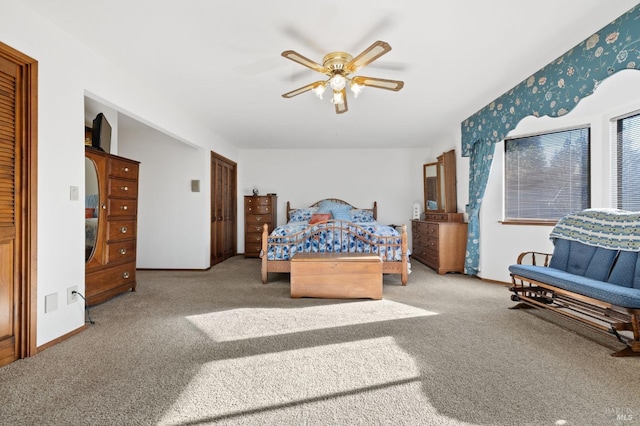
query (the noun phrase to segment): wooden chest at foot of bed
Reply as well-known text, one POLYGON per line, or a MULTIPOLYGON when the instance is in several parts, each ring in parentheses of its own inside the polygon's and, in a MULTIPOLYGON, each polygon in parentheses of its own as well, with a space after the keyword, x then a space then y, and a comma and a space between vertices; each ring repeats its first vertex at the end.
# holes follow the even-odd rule
POLYGON ((291 268, 290 277, 292 298, 308 297, 325 298, 361 298, 382 299, 382 270, 383 264, 380 256, 364 253, 297 253, 291 260, 291 268))

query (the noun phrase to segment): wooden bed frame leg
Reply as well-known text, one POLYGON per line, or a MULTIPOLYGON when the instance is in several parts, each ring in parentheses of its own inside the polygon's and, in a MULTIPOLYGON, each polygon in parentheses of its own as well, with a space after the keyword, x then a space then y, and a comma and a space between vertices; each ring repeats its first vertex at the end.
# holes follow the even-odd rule
POLYGON ((261 278, 263 284, 267 284, 268 278, 268 266, 267 261, 268 241, 268 237, 269 233, 268 228, 268 224, 265 223, 263 227, 263 232, 262 236, 260 258, 261 256, 261 278))
POLYGON ((401 230, 402 242, 401 246, 402 254, 402 261, 401 282, 404 287, 408 281, 408 262, 407 258, 408 246, 408 241, 407 226, 403 223, 401 230))

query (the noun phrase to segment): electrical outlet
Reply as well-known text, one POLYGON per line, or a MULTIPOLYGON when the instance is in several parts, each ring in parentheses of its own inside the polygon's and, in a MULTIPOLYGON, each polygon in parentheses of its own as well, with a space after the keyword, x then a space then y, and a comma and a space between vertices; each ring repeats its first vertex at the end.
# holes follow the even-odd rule
POLYGON ((67 288, 67 305, 77 302, 77 296, 78 286, 72 286, 67 288))

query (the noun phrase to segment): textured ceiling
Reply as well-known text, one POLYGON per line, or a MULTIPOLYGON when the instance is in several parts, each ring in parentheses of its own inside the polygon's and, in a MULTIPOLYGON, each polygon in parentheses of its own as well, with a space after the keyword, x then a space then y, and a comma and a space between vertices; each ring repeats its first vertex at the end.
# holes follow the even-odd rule
POLYGON ((423 147, 432 141, 457 140, 461 121, 637 4, 628 0, 541 0, 534 2, 519 0, 452 0, 433 2, 400 0, 385 2, 327 0, 316 4, 298 0, 243 1, 239 0, 138 1, 124 0, 95 1, 77 0, 22 0, 120 67, 157 88, 206 126, 238 148, 372 147, 423 147), (337 116, 327 96, 321 102, 311 92, 286 100, 281 94, 321 79, 322 75, 279 56, 282 51, 291 49, 319 63, 327 52, 341 50, 355 55, 377 40, 387 41, 393 50, 356 74, 405 81, 405 87, 399 92, 367 88, 358 99, 349 98, 349 112, 337 116))

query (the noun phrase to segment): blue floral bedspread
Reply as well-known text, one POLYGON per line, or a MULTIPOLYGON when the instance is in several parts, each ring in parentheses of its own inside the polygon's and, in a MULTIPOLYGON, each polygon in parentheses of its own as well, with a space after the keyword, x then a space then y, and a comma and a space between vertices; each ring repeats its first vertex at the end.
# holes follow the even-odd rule
POLYGON ((401 235, 395 228, 375 222, 362 223, 344 222, 338 221, 337 225, 346 229, 335 228, 327 229, 327 223, 322 222, 309 226, 308 222, 292 222, 274 229, 270 235, 267 256, 267 260, 289 260, 296 252, 311 252, 374 253, 380 256, 384 261, 402 261, 401 245, 402 241, 401 235), (398 236, 390 240, 376 237, 392 237, 398 236), (293 235, 305 231, 303 235, 297 237, 293 235), (270 244, 275 241, 282 244, 270 244), (367 241, 362 241, 359 237, 363 238, 367 241))

